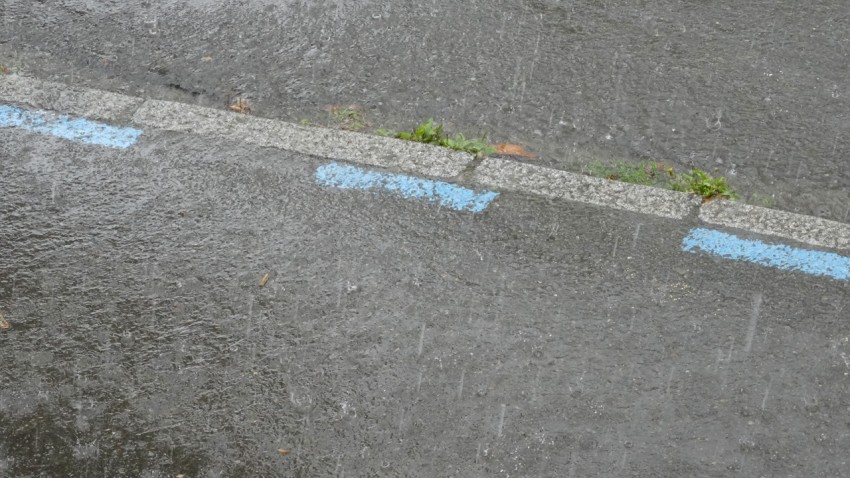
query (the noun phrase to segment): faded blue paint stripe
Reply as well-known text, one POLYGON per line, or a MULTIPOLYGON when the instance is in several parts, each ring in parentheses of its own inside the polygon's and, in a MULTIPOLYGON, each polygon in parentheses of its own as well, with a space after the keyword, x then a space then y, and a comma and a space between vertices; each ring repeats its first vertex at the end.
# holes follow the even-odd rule
POLYGON ((704 228, 695 228, 682 240, 683 251, 694 252, 698 249, 707 253, 734 260, 743 261, 784 270, 797 271, 818 276, 826 276, 841 280, 850 280, 850 258, 833 253, 798 248, 780 244, 770 244, 757 240, 741 239, 734 235, 704 228))
POLYGON ((424 179, 403 175, 369 171, 352 166, 335 163, 331 163, 317 168, 315 176, 317 182, 326 186, 333 186, 346 189, 377 190, 384 190, 397 193, 406 198, 423 199, 438 203, 442 206, 458 210, 466 210, 474 212, 484 211, 490 203, 498 196, 497 192, 489 191, 478 193, 470 189, 445 182, 424 179))
POLYGON ((14 127, 52 135, 62 138, 84 143, 123 149, 128 147, 136 142, 142 131, 137 129, 117 127, 84 119, 52 114, 41 111, 32 111, 6 105, 0 105, 0 127, 14 127))

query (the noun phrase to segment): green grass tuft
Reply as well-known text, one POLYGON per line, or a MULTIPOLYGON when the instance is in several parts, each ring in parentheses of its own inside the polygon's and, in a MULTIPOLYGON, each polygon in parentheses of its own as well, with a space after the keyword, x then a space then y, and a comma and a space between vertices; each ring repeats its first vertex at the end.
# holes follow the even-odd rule
POLYGON ((487 144, 484 137, 478 138, 467 138, 462 134, 457 134, 454 136, 449 136, 443 133, 443 128, 442 124, 435 124, 432 118, 419 125, 415 130, 408 132, 394 132, 384 129, 378 129, 376 133, 383 136, 391 136, 400 139, 445 147, 459 151, 463 151, 477 156, 481 156, 494 153, 495 149, 487 144))
POLYGON ((333 109, 331 112, 332 118, 337 125, 344 129, 347 129, 353 131, 359 131, 365 128, 366 124, 362 114, 358 109, 349 107, 350 108, 333 109))
POLYGON ((594 161, 586 165, 588 173, 593 176, 642 185, 664 187, 678 191, 689 192, 700 196, 707 200, 718 198, 724 198, 734 200, 738 199, 737 194, 729 188, 726 178, 720 177, 713 177, 704 171, 696 169, 680 175, 676 174, 672 168, 660 162, 650 161, 644 161, 634 164, 619 162, 612 166, 607 165, 599 161, 594 161))
POLYGON ((653 161, 642 161, 637 164, 633 164, 622 162, 618 162, 613 166, 609 166, 599 161, 594 161, 587 165, 590 175, 615 180, 636 184, 652 186, 662 186, 667 184, 672 173, 672 169, 661 163, 653 161))
POLYGON ((695 169, 676 178, 671 184, 671 188, 678 191, 690 192, 701 196, 706 200, 718 198, 724 198, 733 200, 737 200, 737 194, 728 187, 726 178, 722 177, 713 177, 706 172, 701 170, 695 169))

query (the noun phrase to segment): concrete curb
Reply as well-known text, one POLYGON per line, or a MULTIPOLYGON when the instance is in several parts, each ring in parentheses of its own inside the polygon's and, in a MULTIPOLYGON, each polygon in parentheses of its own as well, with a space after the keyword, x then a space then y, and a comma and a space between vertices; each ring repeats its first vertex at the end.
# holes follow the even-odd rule
POLYGON ((592 177, 508 160, 487 157, 474 171, 472 180, 491 187, 531 193, 553 198, 586 203, 669 218, 682 219, 695 213, 701 201, 691 194, 592 177))
POLYGON ((0 76, 0 100, 7 103, 17 103, 36 108, 53 111, 69 115, 81 116, 89 119, 113 122, 127 122, 134 110, 144 103, 144 99, 120 94, 86 88, 68 86, 60 83, 50 82, 14 75, 0 76))
POLYGON ((316 127, 309 127, 186 104, 140 98, 13 75, 0 76, 0 101, 99 120, 115 122, 128 122, 157 129, 206 135, 291 151, 318 157, 373 166, 430 177, 459 179, 461 173, 475 185, 522 192, 675 219, 684 219, 697 214, 703 222, 788 239, 821 247, 850 250, 850 225, 819 218, 726 201, 713 201, 702 205, 701 199, 689 194, 613 181, 497 158, 486 158, 477 167, 470 155, 438 147, 366 134, 316 127))
POLYGON ((471 155, 443 148, 378 136, 326 128, 304 126, 185 104, 155 100, 147 100, 138 108, 132 119, 135 124, 172 131, 178 131, 225 138, 266 147, 272 147, 325 158, 381 167, 434 177, 451 178, 461 173, 473 159, 471 155))
POLYGON ((747 230, 756 233, 781 237, 818 246, 839 249, 850 249, 850 225, 814 217, 776 210, 730 201, 711 201, 700 208, 699 218, 706 223, 747 230))

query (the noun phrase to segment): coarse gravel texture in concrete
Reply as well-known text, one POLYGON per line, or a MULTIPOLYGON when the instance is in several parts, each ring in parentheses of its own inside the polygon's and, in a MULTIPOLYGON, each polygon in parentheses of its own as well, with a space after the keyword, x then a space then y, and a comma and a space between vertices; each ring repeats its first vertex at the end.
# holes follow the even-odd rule
POLYGON ((646 214, 679 219, 695 214, 702 200, 691 194, 576 174, 497 158, 486 158, 476 168, 473 176, 474 180, 488 186, 532 193, 558 199, 576 201, 646 214))
POLYGON ((713 201, 702 206, 699 215, 700 219, 708 223, 747 230, 758 233, 780 237, 819 246, 839 249, 850 250, 850 225, 829 220, 734 202, 728 201, 713 201))
POLYGON ((206 108, 172 102, 148 100, 133 115, 134 123, 165 130, 189 132, 268 147, 272 147, 325 158, 342 160, 382 167, 397 168, 408 172, 438 177, 454 177, 464 170, 474 157, 469 154, 408 141, 347 131, 297 125, 206 108))
POLYGON ((142 98, 60 83, 41 80, 12 74, 13 75, 0 75, 0 100, 12 103, 23 103, 31 107, 60 112, 65 114, 81 116, 89 119, 105 121, 127 121, 131 114, 144 102, 142 98))

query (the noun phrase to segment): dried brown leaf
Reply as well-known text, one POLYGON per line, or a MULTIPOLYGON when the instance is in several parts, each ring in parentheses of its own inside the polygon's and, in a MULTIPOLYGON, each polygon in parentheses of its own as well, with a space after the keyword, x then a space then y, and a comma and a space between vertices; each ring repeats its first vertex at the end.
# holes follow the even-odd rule
POLYGON ((231 111, 243 114, 250 114, 252 109, 251 105, 249 101, 242 98, 237 98, 236 100, 228 105, 228 109, 231 111))
POLYGON ((278 453, 283 456, 285 456, 289 454, 289 450, 285 449, 286 448, 282 448, 278 450, 278 453))
POLYGON ((531 158, 536 158, 536 155, 527 151, 523 146, 516 144, 495 144, 491 146, 493 146, 496 150, 495 154, 500 155, 518 156, 522 157, 531 158))

